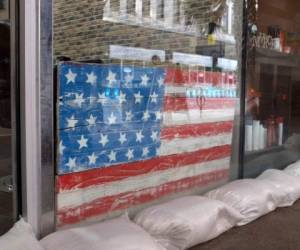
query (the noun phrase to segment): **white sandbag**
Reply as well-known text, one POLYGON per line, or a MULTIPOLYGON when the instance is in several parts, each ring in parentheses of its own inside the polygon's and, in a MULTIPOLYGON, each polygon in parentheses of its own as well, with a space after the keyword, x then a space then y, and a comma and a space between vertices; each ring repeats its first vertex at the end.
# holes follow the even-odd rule
POLYGON ((122 216, 122 217, 84 227, 80 227, 56 232, 48 236, 41 240, 41 243, 46 250, 164 250, 164 248, 154 241, 149 234, 137 225, 130 221, 127 216, 122 216))
POLYGON ((142 211, 135 217, 134 221, 148 232, 162 245, 168 250, 179 249, 186 249, 193 246, 212 239, 236 225, 240 221, 243 219, 242 215, 237 211, 222 202, 199 196, 189 196, 170 201, 165 203, 150 207, 142 211))
POLYGON ((238 180, 227 184, 217 189, 211 191, 206 194, 207 197, 218 200, 222 201, 228 205, 239 211, 244 217, 242 221, 238 223, 238 226, 244 225, 276 209, 276 208, 281 201, 283 194, 277 190, 275 190, 274 186, 261 180, 253 179, 245 179, 243 180, 238 180))
POLYGON ((43 250, 43 248, 40 244, 38 240, 36 238, 33 232, 31 225, 27 223, 22 219, 20 219, 7 233, 0 237, 0 250, 43 250))
POLYGON ((280 204, 278 204, 279 207, 283 207, 290 206, 296 201, 300 198, 300 179, 297 177, 288 174, 280 170, 273 169, 269 169, 260 175, 257 179, 269 182, 270 183, 277 189, 276 192, 278 191, 278 194, 282 194, 283 196, 280 204))
POLYGON ((294 163, 285 168, 283 171, 288 174, 292 176, 299 177, 300 177, 300 161, 298 161, 294 163))

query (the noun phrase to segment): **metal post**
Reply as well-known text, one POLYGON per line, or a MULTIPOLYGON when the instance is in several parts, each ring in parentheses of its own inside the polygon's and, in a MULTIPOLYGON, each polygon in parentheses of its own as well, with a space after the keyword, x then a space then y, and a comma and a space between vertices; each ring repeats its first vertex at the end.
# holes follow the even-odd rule
POLYGON ((55 199, 54 192, 54 167, 53 150, 54 146, 53 125, 53 77, 52 54, 52 0, 27 0, 25 1, 20 1, 20 70, 21 134, 22 181, 23 215, 32 226, 38 236, 42 236, 54 230, 55 223, 54 210, 55 199))

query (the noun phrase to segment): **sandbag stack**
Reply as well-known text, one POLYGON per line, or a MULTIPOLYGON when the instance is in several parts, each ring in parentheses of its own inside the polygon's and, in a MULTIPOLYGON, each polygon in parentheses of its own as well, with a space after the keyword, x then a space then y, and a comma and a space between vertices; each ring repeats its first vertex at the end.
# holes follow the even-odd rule
POLYGON ((292 164, 282 171, 273 169, 267 170, 255 179, 237 180, 211 191, 202 196, 187 196, 147 208, 136 215, 132 222, 127 215, 114 219, 84 227, 80 227, 59 231, 51 234, 38 242, 30 226, 22 219, 6 234, 0 238, 0 250, 102 250, 184 250, 217 237, 221 234, 235 226, 243 226, 274 210, 278 207, 290 206, 300 198, 300 161, 292 164))
POLYGON ((185 197, 145 209, 135 217, 134 221, 143 228, 162 245, 168 250, 184 250, 195 245, 208 241, 216 237, 235 226, 243 226, 273 211, 278 207, 285 207, 290 206, 300 198, 300 160, 282 171, 273 169, 267 170, 255 179, 246 179, 234 181, 216 189, 206 193, 204 197, 198 196, 185 197))
POLYGON ((212 239, 218 236, 233 227, 239 222, 243 220, 243 216, 236 210, 222 202, 205 197, 197 196, 188 196, 145 209, 136 216, 134 220, 137 224, 144 228, 155 239, 168 250, 179 249, 186 249, 193 246, 212 239))

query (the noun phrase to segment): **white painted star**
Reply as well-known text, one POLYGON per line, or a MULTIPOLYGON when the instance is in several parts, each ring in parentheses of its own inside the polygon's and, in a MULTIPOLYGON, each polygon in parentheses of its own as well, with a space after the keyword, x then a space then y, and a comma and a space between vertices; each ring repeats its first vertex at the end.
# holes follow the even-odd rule
POLYGON ((89 161, 89 165, 95 165, 96 163, 97 158, 98 158, 95 154, 94 152, 93 154, 88 156, 89 161))
POLYGON ((87 74, 87 79, 86 83, 90 83, 91 85, 95 85, 97 81, 97 76, 93 73, 95 72, 91 72, 89 75, 87 72, 86 76, 87 74))
POLYGON ((64 151, 66 147, 63 145, 63 141, 61 140, 59 144, 59 151, 60 155, 63 155, 63 151, 64 151))
POLYGON ((164 79, 162 77, 158 79, 158 83, 160 87, 164 85, 164 79))
POLYGON ((121 145, 127 141, 126 134, 124 133, 120 133, 120 135, 119 139, 118 139, 121 144, 121 145))
POLYGON ((150 96, 151 100, 152 101, 150 102, 157 103, 158 95, 157 96, 156 92, 153 92, 150 96))
POLYGON ((101 103, 103 106, 106 102, 106 98, 105 93, 99 94, 98 92, 98 103, 101 103))
POLYGON ((132 149, 128 149, 127 153, 126 154, 126 155, 129 161, 130 160, 134 158, 134 150, 132 149))
POLYGON ((148 147, 147 147, 143 148, 142 158, 143 157, 147 157, 149 153, 149 151, 148 147))
POLYGON ((109 155, 108 155, 110 163, 111 162, 116 161, 116 152, 112 151, 111 151, 109 155))
POLYGON ((87 118, 86 121, 87 121, 89 125, 95 125, 96 123, 96 121, 97 117, 95 117, 91 114, 88 120, 87 118))
POLYGON ((141 103, 141 101, 143 97, 140 93, 140 90, 138 93, 134 94, 135 100, 135 104, 140 103, 141 103))
POLYGON ((82 103, 86 102, 85 101, 83 97, 83 93, 79 95, 80 94, 75 93, 75 98, 74 103, 76 104, 81 108, 82 107, 82 103))
POLYGON ((109 141, 108 138, 108 135, 103 135, 101 132, 100 137, 101 137, 99 141, 100 145, 101 143, 104 148, 105 146, 109 141))
POLYGON ((84 138, 83 134, 82 136, 81 134, 81 138, 82 139, 78 140, 77 141, 79 145, 79 149, 86 147, 87 149, 88 145, 87 146, 88 139, 84 138))
POLYGON ((148 84, 149 78, 146 74, 142 76, 141 77, 142 81, 141 82, 141 86, 147 86, 148 84))
POLYGON ((161 120, 162 118, 162 113, 160 111, 156 111, 155 116, 156 116, 156 120, 161 120))
POLYGON ((75 127, 78 122, 79 121, 75 119, 74 115, 70 116, 72 117, 66 119, 68 124, 67 125, 68 128, 75 128, 75 127))
POLYGON ((150 116, 149 112, 147 109, 143 114, 143 118, 142 118, 144 122, 145 120, 145 122, 149 120, 150 116))
POLYGON ((116 80, 116 74, 111 71, 109 71, 109 73, 106 79, 109 83, 109 85, 112 85, 116 80))
POLYGON ((140 131, 136 133, 136 142, 140 142, 141 144, 143 137, 144 139, 143 133, 142 135, 142 131, 140 131))
POLYGON ((122 104, 124 102, 126 102, 126 94, 124 94, 121 90, 119 98, 119 103, 122 104))
POLYGON ((76 158, 77 157, 73 158, 70 157, 67 164, 65 165, 68 166, 70 170, 74 170, 72 169, 76 168, 76 158))
POLYGON ((126 121, 132 121, 133 115, 131 111, 127 112, 126 113, 126 121))
POLYGON ((109 118, 108 116, 108 123, 111 125, 116 123, 117 118, 113 113, 113 111, 110 116, 109 118))
POLYGON ((130 82, 131 84, 134 78, 133 75, 127 73, 125 76, 125 83, 127 86, 130 82))
POLYGON ((67 79, 67 84, 71 83, 75 83, 75 82, 77 75, 75 72, 74 74, 70 68, 68 72, 65 76, 67 79))
POLYGON ((152 133, 151 137, 154 142, 158 140, 158 132, 156 131, 152 131, 152 133))

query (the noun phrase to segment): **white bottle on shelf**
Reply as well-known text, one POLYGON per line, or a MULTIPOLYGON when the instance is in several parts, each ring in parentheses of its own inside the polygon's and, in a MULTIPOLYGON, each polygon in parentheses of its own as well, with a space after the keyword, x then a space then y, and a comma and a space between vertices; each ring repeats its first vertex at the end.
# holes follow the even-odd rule
POLYGON ((256 120, 254 120, 253 123, 253 150, 259 150, 260 148, 260 138, 259 140, 260 134, 260 121, 256 120))
POLYGON ((264 149, 267 148, 267 128, 264 128, 263 130, 264 144, 264 149))
POLYGON ((245 151, 250 152, 253 150, 253 125, 246 125, 245 128, 245 151))
POLYGON ((264 127, 261 123, 259 130, 259 149, 264 149, 264 127))
POLYGON ((279 122, 278 125, 278 144, 280 147, 283 143, 283 122, 279 122))

